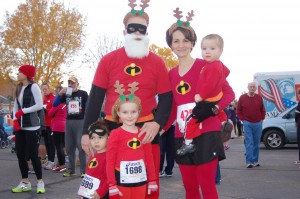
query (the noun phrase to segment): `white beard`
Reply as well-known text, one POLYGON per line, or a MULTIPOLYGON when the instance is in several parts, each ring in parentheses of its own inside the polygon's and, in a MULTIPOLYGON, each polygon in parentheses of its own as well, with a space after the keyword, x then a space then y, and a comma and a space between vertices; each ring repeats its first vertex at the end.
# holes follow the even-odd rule
POLYGON ((145 35, 140 35, 138 36, 134 34, 126 34, 124 37, 124 46, 126 53, 128 57, 133 58, 141 59, 144 57, 148 56, 149 52, 149 37, 145 35), (134 40, 137 38, 138 38, 142 40, 134 40))

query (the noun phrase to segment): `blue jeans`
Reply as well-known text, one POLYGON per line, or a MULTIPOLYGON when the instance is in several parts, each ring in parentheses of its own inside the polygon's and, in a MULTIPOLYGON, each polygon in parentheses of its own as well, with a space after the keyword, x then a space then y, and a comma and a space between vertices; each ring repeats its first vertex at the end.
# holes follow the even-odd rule
POLYGON ((175 127, 173 124, 167 131, 162 134, 161 139, 160 147, 161 151, 160 156, 160 172, 163 171, 163 168, 165 159, 166 157, 166 160, 167 166, 165 167, 164 172, 168 175, 172 175, 173 172, 172 172, 174 165, 175 148, 174 145, 174 135, 175 127))
POLYGON ((221 179, 221 175, 219 162, 218 161, 216 175, 216 180, 215 178, 216 183, 220 183, 221 179))
POLYGON ((262 131, 262 121, 253 123, 248 121, 243 120, 244 130, 245 141, 246 153, 246 164, 250 164, 257 163, 259 158, 259 148, 261 139, 262 131))

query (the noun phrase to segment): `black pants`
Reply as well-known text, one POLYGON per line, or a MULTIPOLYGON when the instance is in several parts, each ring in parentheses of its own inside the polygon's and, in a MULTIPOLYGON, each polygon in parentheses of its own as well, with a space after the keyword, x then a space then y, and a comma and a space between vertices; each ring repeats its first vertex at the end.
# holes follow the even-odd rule
POLYGON ((46 129, 42 131, 42 136, 44 137, 45 145, 48 157, 48 160, 52 162, 54 162, 55 154, 55 148, 53 140, 52 132, 50 127, 46 127, 46 129))
POLYGON ((42 179, 42 171, 41 162, 38 156, 38 151, 40 135, 40 129, 38 130, 31 131, 21 130, 15 133, 16 139, 16 152, 18 160, 18 162, 22 177, 22 179, 27 178, 28 178, 28 165, 27 160, 31 160, 36 176, 38 180, 42 179))
POLYGON ((161 144, 160 159, 160 171, 164 171, 167 175, 172 175, 173 171, 172 171, 174 166, 175 160, 174 161, 175 153, 175 144, 174 146, 175 139, 174 134, 175 130, 175 126, 173 124, 167 131, 162 134, 161 139, 160 146, 161 144), (167 163, 165 169, 163 169, 165 158, 167 163))
POLYGON ((64 150, 65 144, 65 133, 63 132, 53 132, 53 139, 55 147, 58 160, 59 165, 65 165, 65 154, 64 150))
MULTIPOLYGON (((298 126, 297 129, 297 135, 298 147, 299 155, 299 159, 298 159, 300 162, 300 126, 298 126)), ((298 123, 298 125, 299 125, 299 124, 298 123)))

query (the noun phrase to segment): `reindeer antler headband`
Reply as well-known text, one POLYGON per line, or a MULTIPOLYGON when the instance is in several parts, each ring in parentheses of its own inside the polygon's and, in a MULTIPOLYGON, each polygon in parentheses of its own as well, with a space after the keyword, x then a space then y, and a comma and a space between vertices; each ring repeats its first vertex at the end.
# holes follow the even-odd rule
POLYGON ((138 82, 134 82, 127 85, 130 87, 126 90, 130 91, 130 94, 126 95, 124 94, 125 88, 123 88, 124 84, 120 84, 119 80, 118 79, 114 85, 115 89, 116 87, 115 92, 116 92, 120 95, 118 99, 116 101, 113 108, 114 109, 117 111, 122 103, 127 102, 131 102, 136 103, 139 107, 140 110, 141 108, 141 102, 139 98, 134 94, 139 88, 137 87, 139 83, 138 82))
POLYGON ((137 0, 129 0, 129 7, 131 7, 131 12, 128 12, 125 16, 123 22, 126 27, 127 23, 127 22, 130 17, 137 16, 141 17, 145 19, 147 23, 147 26, 149 23, 149 18, 148 14, 144 11, 149 5, 150 0, 141 0, 141 2, 140 7, 143 9, 139 10, 138 10, 133 9, 137 6, 136 1, 137 0))
POLYGON ((169 35, 171 35, 177 27, 181 27, 187 29, 191 31, 193 35, 193 38, 195 38, 195 33, 194 29, 190 26, 190 22, 194 16, 194 12, 192 9, 191 12, 188 12, 188 16, 186 16, 187 21, 181 21, 181 17, 182 19, 183 15, 181 15, 182 11, 180 11, 178 7, 172 12, 176 13, 172 16, 175 16, 177 18, 177 22, 171 25, 172 26, 168 29, 169 35))

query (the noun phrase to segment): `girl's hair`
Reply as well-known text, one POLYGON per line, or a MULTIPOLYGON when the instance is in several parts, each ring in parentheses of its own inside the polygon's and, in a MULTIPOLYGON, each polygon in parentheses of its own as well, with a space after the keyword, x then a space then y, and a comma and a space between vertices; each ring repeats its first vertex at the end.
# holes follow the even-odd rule
MULTIPOLYGON (((15 91, 15 97, 17 100, 19 96, 22 89, 23 83, 21 82, 17 84, 15 91)), ((31 84, 35 83, 35 81, 34 80, 27 77, 28 82, 31 84)))
POLYGON ((173 31, 172 29, 168 29, 166 32, 166 41, 169 47, 171 48, 173 37, 173 33, 178 30, 179 31, 183 34, 185 38, 191 42, 192 42, 192 46, 194 47, 196 43, 197 39, 197 36, 195 32, 193 32, 189 29, 178 26, 179 27, 176 27, 173 31), (171 31, 173 32, 170 32, 171 31))
POLYGON ((139 112, 140 114, 142 109, 141 102, 140 98, 135 95, 134 95, 133 99, 129 100, 126 99, 125 101, 123 100, 119 97, 115 102, 112 108, 112 115, 113 119, 116 123, 120 123, 120 119, 117 113, 119 110, 121 105, 128 103, 135 103, 138 107, 139 112))

